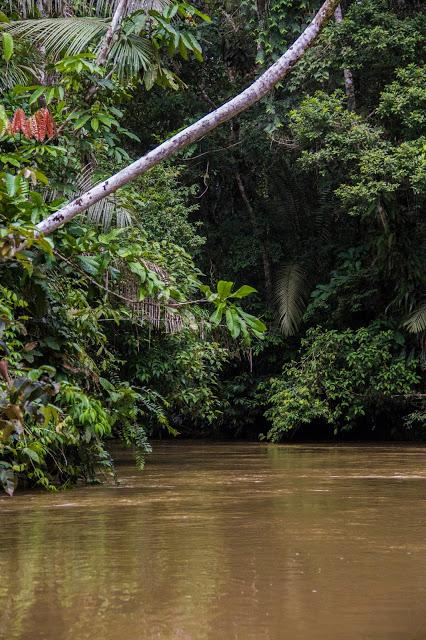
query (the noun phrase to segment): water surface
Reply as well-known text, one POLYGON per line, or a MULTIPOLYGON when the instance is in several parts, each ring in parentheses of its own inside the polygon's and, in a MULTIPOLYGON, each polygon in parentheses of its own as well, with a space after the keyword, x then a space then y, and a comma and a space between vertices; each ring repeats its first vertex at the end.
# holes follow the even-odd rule
POLYGON ((130 460, 123 458, 118 466, 120 486, 84 487, 56 494, 20 493, 12 500, 0 497, 0 639, 7 640, 426 640, 426 448, 410 446, 272 446, 257 444, 166 443, 157 444, 144 473, 136 472, 130 460))

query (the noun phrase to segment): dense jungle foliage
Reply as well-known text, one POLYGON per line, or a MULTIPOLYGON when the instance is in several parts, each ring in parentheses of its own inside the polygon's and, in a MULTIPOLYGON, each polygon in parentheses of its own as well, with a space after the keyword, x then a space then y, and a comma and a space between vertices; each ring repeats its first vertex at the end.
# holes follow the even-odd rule
POLYGON ((1 4, 0 205, 0 482, 11 495, 18 481, 51 489, 80 480, 97 481, 100 472, 115 473, 107 445, 113 437, 136 449, 137 464, 142 468, 151 436, 173 435, 265 438, 275 442, 290 437, 370 437, 422 438, 425 432, 426 224, 423 217, 426 189, 426 86, 425 59, 426 16, 417 0, 366 0, 342 3, 343 19, 337 15, 286 80, 256 106, 88 210, 48 237, 34 234, 34 226, 47 215, 237 93, 269 66, 302 32, 320 3, 312 0, 213 0, 202 2, 130 2, 119 32, 106 52, 102 50, 116 3, 105 0, 21 0, 1 4))

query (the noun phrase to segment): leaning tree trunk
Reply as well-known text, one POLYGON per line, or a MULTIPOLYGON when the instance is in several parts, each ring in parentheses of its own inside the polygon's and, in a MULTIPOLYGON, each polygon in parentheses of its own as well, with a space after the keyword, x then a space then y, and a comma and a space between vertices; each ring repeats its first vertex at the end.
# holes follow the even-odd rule
POLYGON ((286 77, 293 67, 316 40, 321 32, 336 10, 339 0, 326 0, 307 28, 288 50, 250 86, 237 96, 164 142, 147 154, 104 181, 94 187, 87 192, 49 216, 37 225, 36 232, 46 234, 50 234, 63 224, 68 222, 91 206, 114 192, 119 188, 133 180, 161 162, 247 109, 267 95, 276 84, 286 77))

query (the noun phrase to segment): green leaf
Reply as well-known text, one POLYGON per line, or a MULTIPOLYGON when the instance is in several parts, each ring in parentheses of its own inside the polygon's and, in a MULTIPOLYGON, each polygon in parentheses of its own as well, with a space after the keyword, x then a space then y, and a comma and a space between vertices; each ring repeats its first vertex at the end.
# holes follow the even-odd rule
POLYGON ((223 314, 224 308, 224 304, 220 304, 213 313, 210 317, 210 320, 213 325, 216 326, 220 324, 223 314))
POLYGON ((231 293, 233 285, 233 282, 220 280, 217 284, 217 292, 221 300, 226 300, 224 299, 228 298, 231 293))
POLYGON ((231 295, 230 297, 235 298, 240 298, 238 299, 244 298, 253 293, 256 293, 257 291, 255 288, 248 285, 243 285, 243 286, 239 288, 236 292, 231 295))
POLYGON ((39 464, 40 464, 41 461, 39 455, 33 450, 27 447, 26 447, 22 450, 25 455, 26 455, 35 462, 39 464))
POLYGON ((249 327, 255 332, 264 333, 268 327, 264 324, 261 320, 254 316, 245 312, 241 309, 237 309, 239 314, 246 322, 249 327))
POLYGON ((164 12, 164 16, 168 19, 170 20, 171 19, 175 16, 177 12, 179 7, 178 4, 173 4, 166 8, 166 9, 164 12))
POLYGON ((102 377, 100 377, 99 380, 100 385, 107 391, 110 392, 114 390, 114 386, 106 379, 102 377))
POLYGON ((8 119, 5 109, 3 105, 0 105, 0 133, 1 137, 6 131, 8 119))
POLYGON ((8 62, 11 58, 13 54, 14 48, 14 44, 13 37, 9 34, 11 33, 4 32, 2 33, 3 43, 3 56, 6 62, 8 62))
POLYGON ((227 326, 229 330, 231 333, 232 334, 234 327, 234 318, 232 314, 230 309, 227 309, 226 312, 226 320, 227 326))
POLYGON ((97 275, 99 272, 99 261, 98 257, 92 256, 78 256, 78 259, 84 270, 91 275, 97 275))
POLYGON ((52 256, 53 242, 51 238, 43 237, 42 238, 41 236, 36 239, 36 243, 38 247, 39 247, 48 254, 52 256))
POLYGON ((208 15, 195 8, 193 8, 193 15, 195 15, 197 16, 207 23, 211 23, 211 17, 208 15))
POLYGON ((8 154, 2 154, 0 157, 1 162, 5 164, 9 164, 18 168, 20 167, 20 163, 14 155, 8 154))
POLYGON ((254 332, 263 334, 262 333, 266 332, 267 328, 266 326, 260 319, 256 318, 253 322, 247 322, 254 332))
POLYGON ((138 142, 141 142, 140 138, 135 134, 130 131, 123 129, 119 131, 121 133, 130 139, 134 140, 138 142))
POLYGON ((114 123, 116 123, 115 119, 109 116, 107 116, 103 114, 98 114, 97 117, 99 121, 105 125, 110 128, 114 123))
POLYGON ((46 88, 44 87, 39 87, 33 92, 29 99, 29 104, 32 104, 37 101, 42 94, 43 94, 46 88))
POLYGON ((234 309, 226 309, 226 318, 227 326, 233 338, 236 339, 239 335, 241 331, 241 325, 240 320, 237 314, 234 309))
POLYGON ((46 345, 53 350, 58 351, 60 350, 60 345, 56 338, 52 336, 46 336, 43 341, 45 345, 46 345))
POLYGON ((55 87, 49 87, 46 92, 46 103, 49 104, 50 104, 54 97, 55 93, 55 87))
POLYGON ((16 194, 17 190, 19 187, 19 181, 20 183, 19 177, 8 173, 6 173, 5 176, 6 190, 9 197, 14 197, 16 194))
POLYGON ((209 286, 207 285, 200 285, 199 288, 200 291, 204 294, 206 298, 209 298, 212 294, 212 292, 209 286))
POLYGON ((33 171, 35 176, 39 182, 43 183, 43 184, 47 185, 49 181, 46 175, 38 169, 34 169, 33 171))
POLYGON ((147 277, 147 273, 145 268, 142 264, 135 262, 133 262, 128 265, 131 272, 139 276, 141 283, 145 282, 147 277))
POLYGON ((77 119, 77 120, 74 125, 74 129, 77 130, 84 126, 90 118, 90 115, 85 115, 77 119))

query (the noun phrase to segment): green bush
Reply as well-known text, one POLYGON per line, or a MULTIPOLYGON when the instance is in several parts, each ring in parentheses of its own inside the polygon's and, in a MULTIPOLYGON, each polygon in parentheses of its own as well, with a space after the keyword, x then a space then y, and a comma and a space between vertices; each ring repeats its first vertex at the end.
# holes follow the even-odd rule
POLYGON ((267 435, 270 440, 279 441, 286 433, 317 420, 321 420, 332 426, 335 434, 353 428, 359 418, 367 415, 372 416, 398 397, 409 394, 420 380, 416 372, 418 361, 405 355, 402 335, 389 330, 381 330, 373 325, 365 328, 341 331, 318 328, 310 330, 301 344, 301 358, 285 365, 280 377, 272 379, 266 387, 270 407, 265 414, 273 424, 267 435))

